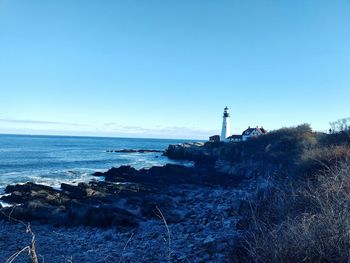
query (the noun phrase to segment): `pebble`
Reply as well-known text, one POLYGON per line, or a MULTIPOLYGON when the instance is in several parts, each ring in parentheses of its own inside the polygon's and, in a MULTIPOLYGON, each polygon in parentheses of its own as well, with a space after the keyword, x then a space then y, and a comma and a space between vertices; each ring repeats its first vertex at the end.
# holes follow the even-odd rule
MULTIPOLYGON (((64 256, 67 260, 72 258, 73 262, 142 262, 167 262, 169 250, 169 237, 163 221, 158 218, 141 222, 137 228, 121 232, 114 228, 101 228, 81 227, 57 228, 47 225, 32 224, 32 229, 36 236, 37 253, 43 257, 46 263, 57 262, 64 262, 64 256)), ((225 211, 231 207, 230 201, 237 206, 237 199, 242 197, 245 193, 237 189, 228 189, 208 187, 194 188, 190 186, 181 186, 178 190, 181 200, 177 196, 176 201, 184 203, 177 207, 176 215, 181 215, 181 220, 167 224, 170 234, 172 258, 173 262, 225 262, 229 260, 224 252, 228 251, 227 243, 233 240, 237 234, 234 226, 238 219, 236 215, 225 219, 225 211)), ((5 262, 9 257, 20 249, 30 244, 31 236, 25 232, 25 227, 19 224, 0 221, 0 262, 5 262)), ((19 263, 28 261, 28 253, 23 253, 16 259, 19 263)), ((176 189, 171 188, 173 197, 176 189)))

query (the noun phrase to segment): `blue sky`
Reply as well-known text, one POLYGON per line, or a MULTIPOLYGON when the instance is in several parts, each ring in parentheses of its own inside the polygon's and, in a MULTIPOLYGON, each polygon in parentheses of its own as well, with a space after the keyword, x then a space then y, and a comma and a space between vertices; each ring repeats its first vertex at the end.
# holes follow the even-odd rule
POLYGON ((22 0, 0 0, 0 133, 15 133, 147 137, 178 138, 204 138, 220 131, 223 108, 227 105, 231 111, 231 121, 234 133, 239 133, 248 126, 262 125, 269 130, 309 122, 315 130, 327 130, 330 121, 350 116, 348 101, 350 93, 350 1, 297 0, 293 1, 211 1, 207 0, 112 1, 54 0, 50 1, 22 0))

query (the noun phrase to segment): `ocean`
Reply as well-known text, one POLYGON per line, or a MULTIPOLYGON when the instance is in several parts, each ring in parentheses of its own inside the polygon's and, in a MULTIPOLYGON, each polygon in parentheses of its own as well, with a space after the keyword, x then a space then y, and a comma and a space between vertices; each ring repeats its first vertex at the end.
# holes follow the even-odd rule
POLYGON ((46 184, 58 188, 62 182, 69 183, 87 182, 93 178, 92 173, 96 171, 105 171, 113 167, 117 167, 121 165, 130 165, 136 168, 147 168, 156 165, 163 165, 167 163, 172 163, 189 164, 184 162, 179 162, 170 160, 161 153, 123 153, 107 152, 107 150, 130 149, 141 149, 164 150, 171 144, 186 142, 182 140, 156 139, 116 138, 59 136, 21 135, 0 135, 0 195, 8 184, 31 182, 46 184))

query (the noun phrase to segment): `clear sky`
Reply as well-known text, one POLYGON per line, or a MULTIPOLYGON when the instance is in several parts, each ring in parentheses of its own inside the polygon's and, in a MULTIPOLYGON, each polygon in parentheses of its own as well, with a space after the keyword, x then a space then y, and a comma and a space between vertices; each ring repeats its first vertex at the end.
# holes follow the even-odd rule
POLYGON ((0 133, 58 134, 112 136, 182 138, 203 138, 220 132, 223 108, 227 105, 231 111, 231 121, 234 133, 240 133, 248 126, 262 125, 269 130, 309 122, 315 130, 327 130, 330 121, 350 116, 350 0, 328 0, 245 1, 181 0, 127 0, 123 1, 91 0, 0 0, 0 133))

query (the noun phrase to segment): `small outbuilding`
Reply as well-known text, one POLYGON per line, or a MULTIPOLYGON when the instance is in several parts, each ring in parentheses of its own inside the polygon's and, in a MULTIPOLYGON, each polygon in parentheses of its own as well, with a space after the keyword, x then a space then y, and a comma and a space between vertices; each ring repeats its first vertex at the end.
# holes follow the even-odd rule
POLYGON ((214 136, 210 136, 209 139, 210 142, 220 142, 220 136, 218 135, 212 135, 214 136))

